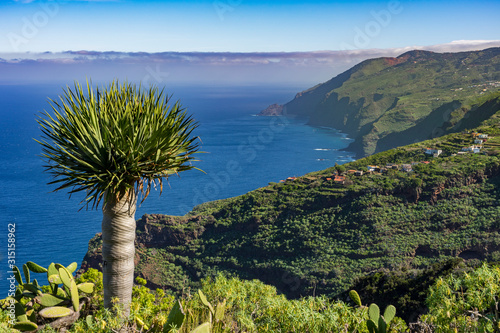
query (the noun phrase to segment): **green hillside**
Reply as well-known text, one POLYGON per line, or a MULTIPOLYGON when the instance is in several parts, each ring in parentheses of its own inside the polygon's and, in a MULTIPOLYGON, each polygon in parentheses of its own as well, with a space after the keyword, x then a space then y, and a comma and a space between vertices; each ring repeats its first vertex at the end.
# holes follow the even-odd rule
MULTIPOLYGON (((238 197, 202 204, 185 216, 144 215, 137 223, 137 243, 136 274, 147 279, 150 287, 164 287, 180 292, 198 285, 201 278, 213 276, 220 272, 246 279, 256 278, 277 288, 279 292, 293 298, 308 295, 339 296, 355 283, 357 279, 375 272, 414 272, 408 275, 416 277, 420 271, 432 264, 459 257, 472 264, 485 260, 500 261, 500 110, 474 131, 461 132, 383 152, 351 163, 302 176, 295 180, 267 186, 238 197), (480 153, 459 152, 462 148, 472 146, 480 133, 489 137, 481 146, 480 153), (423 152, 427 148, 443 150, 437 158, 423 152), (366 173, 369 165, 378 165, 378 172, 366 173), (402 164, 411 165, 413 172, 404 172, 402 164), (353 174, 351 170, 366 171, 361 175, 353 174), (334 173, 341 173, 345 179, 335 178, 334 173)), ((101 261, 99 233, 90 242, 82 267, 99 267, 101 261)))
POLYGON ((500 47, 480 51, 453 53, 437 53, 426 51, 411 51, 394 58, 381 58, 364 61, 329 81, 297 94, 296 98, 285 105, 287 114, 308 116, 310 124, 334 127, 350 135, 355 141, 347 149, 355 152, 361 157, 400 146, 437 137, 464 129, 476 127, 480 122, 493 114, 500 104, 499 98, 492 98, 490 94, 500 91, 500 47))

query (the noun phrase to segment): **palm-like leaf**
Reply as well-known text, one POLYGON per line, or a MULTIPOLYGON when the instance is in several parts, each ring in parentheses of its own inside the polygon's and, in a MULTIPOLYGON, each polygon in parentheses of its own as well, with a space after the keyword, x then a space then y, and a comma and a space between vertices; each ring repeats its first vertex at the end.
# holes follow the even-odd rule
POLYGON ((132 189, 142 194, 143 200, 147 197, 152 186, 162 188, 162 180, 170 175, 194 168, 191 162, 198 149, 197 137, 191 135, 197 125, 178 102, 169 106, 170 98, 155 86, 146 90, 131 84, 112 83, 106 88, 94 90, 88 81, 86 89, 76 82, 74 89, 67 87, 59 101, 49 100, 54 114, 45 111, 38 118, 43 134, 39 142, 42 146, 42 156, 46 161, 46 170, 56 178, 48 184, 58 184, 57 190, 70 189, 70 194, 82 191, 87 192, 83 204, 97 207, 103 198, 105 204, 109 198, 120 198, 132 189))

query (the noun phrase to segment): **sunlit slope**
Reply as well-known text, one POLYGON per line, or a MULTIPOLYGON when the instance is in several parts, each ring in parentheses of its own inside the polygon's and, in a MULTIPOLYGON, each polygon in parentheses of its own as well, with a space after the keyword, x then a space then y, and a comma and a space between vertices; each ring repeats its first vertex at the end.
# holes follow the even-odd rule
POLYGON ((310 124, 334 127, 347 133, 356 140, 347 150, 355 151, 361 157, 392 148, 436 137, 468 128, 472 128, 493 114, 498 103, 498 99, 493 102, 494 106, 482 104, 494 98, 490 94, 500 91, 500 47, 481 51, 454 53, 437 53, 426 51, 410 51, 396 58, 380 58, 364 61, 329 81, 298 94, 294 100, 286 104, 286 112, 291 115, 295 114, 309 117, 310 124))

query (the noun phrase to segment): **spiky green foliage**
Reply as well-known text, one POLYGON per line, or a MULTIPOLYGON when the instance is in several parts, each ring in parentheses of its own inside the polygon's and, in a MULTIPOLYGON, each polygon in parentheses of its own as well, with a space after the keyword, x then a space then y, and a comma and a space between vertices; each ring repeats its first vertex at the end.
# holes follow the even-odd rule
POLYGON ((105 203, 110 197, 118 198, 133 189, 145 199, 153 186, 162 189, 163 178, 193 168, 190 162, 198 148, 197 138, 191 135, 197 125, 178 102, 170 106, 170 97, 154 86, 147 89, 127 83, 121 84, 115 81, 106 87, 94 89, 88 81, 85 89, 77 82, 73 89, 67 87, 59 101, 49 100, 53 113, 43 112, 37 120, 43 133, 39 142, 42 146, 42 156, 46 161, 46 170, 56 178, 49 184, 58 184, 57 190, 70 189, 69 193, 83 192, 87 195, 83 203, 87 206, 97 207, 103 198, 105 203))

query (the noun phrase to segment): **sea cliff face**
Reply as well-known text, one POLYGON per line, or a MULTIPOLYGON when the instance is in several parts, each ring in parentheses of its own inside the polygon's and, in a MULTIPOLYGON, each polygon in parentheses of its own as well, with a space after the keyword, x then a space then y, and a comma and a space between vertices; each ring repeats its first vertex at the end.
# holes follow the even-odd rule
POLYGON ((282 105, 277 104, 273 104, 268 107, 260 112, 258 115, 259 116, 282 116, 284 112, 284 106, 282 105))
POLYGON ((345 150, 353 151, 360 157, 366 156, 392 148, 437 137, 467 128, 472 128, 498 110, 499 100, 494 96, 492 101, 488 96, 500 91, 500 47, 480 51, 453 53, 437 53, 425 51, 410 51, 396 58, 378 58, 365 61, 332 79, 300 93, 291 101, 284 105, 288 114, 307 116, 311 125, 329 126, 344 132, 356 140, 345 150))

